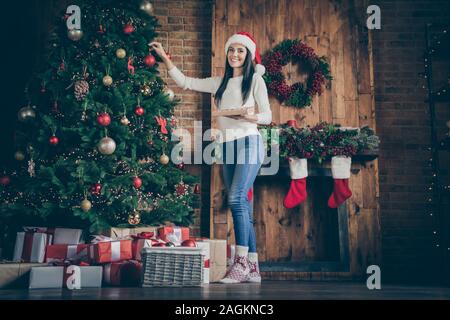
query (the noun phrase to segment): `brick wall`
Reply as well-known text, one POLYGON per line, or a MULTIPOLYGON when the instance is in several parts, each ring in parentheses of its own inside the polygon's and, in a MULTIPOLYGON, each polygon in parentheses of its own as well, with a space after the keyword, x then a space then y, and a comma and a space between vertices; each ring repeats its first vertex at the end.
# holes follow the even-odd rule
MULTIPOLYGON (((376 100, 377 132, 380 136, 382 143, 379 161, 380 169, 380 194, 383 258, 383 271, 386 279, 402 281, 429 280, 436 274, 437 268, 441 263, 435 246, 438 237, 432 234, 439 224, 435 216, 431 217, 426 209, 427 191, 431 176, 431 168, 426 166, 431 154, 427 149, 430 142, 430 132, 428 106, 425 102, 427 91, 421 87, 427 83, 417 74, 424 71, 423 54, 425 50, 425 24, 429 22, 450 22, 450 1, 388 1, 377 2, 381 9, 381 30, 374 30, 374 65, 376 100)), ((450 119, 449 105, 439 104, 439 132, 442 139, 445 121, 450 119)), ((444 68, 448 71, 448 65, 435 65, 436 72, 444 68)))
MULTIPOLYGON (((155 15, 162 27, 158 29, 159 37, 155 40, 161 42, 166 51, 170 53, 174 64, 187 76, 202 78, 211 76, 211 64, 212 14, 213 0, 192 0, 176 1, 167 0, 163 1, 152 1, 155 15)), ((160 64, 159 69, 162 77, 181 101, 175 110, 175 115, 178 120, 178 126, 186 129, 193 133, 195 120, 203 120, 203 129, 208 129, 210 116, 209 112, 211 104, 210 94, 205 94, 178 88, 175 83, 168 75, 164 64, 160 64)), ((203 168, 198 165, 187 165, 185 170, 200 177, 201 183, 201 196, 195 210, 195 218, 192 228, 193 234, 197 236, 203 235, 208 237, 209 223, 207 218, 209 214, 209 168, 203 168), (201 215, 205 215, 205 219, 201 219, 201 215)))

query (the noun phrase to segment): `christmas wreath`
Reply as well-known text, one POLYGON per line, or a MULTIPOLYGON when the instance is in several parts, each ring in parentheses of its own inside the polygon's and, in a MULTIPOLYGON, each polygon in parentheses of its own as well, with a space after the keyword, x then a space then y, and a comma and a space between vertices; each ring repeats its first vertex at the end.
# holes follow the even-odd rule
POLYGON ((274 95, 282 103, 286 105, 302 108, 310 106, 314 95, 321 95, 326 80, 333 80, 330 71, 330 67, 324 56, 320 57, 315 54, 314 50, 298 39, 292 40, 287 39, 276 46, 264 56, 263 63, 266 68, 266 73, 263 77, 268 87, 269 94, 274 95), (295 63, 303 63, 312 71, 306 83, 298 82, 292 85, 288 85, 282 71, 282 67, 290 62, 295 63))

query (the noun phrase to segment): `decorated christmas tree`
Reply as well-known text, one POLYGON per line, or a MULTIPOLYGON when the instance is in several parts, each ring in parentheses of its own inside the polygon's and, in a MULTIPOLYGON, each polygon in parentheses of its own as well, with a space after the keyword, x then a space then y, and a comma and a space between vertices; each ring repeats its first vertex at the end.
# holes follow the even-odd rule
POLYGON ((24 94, 24 106, 18 113, 19 122, 15 136, 17 151, 15 156, 19 164, 14 173, 7 177, 2 187, 3 203, 2 207, 3 221, 33 218, 49 225, 79 223, 89 226, 92 233, 111 226, 125 226, 143 224, 160 224, 168 221, 183 225, 189 224, 192 220, 195 178, 184 172, 182 163, 175 165, 169 158, 173 144, 171 135, 177 124, 172 112, 177 103, 173 93, 159 76, 158 64, 148 45, 157 35, 158 22, 154 16, 152 4, 147 1, 79 0, 61 14, 50 37, 45 63, 29 82, 24 94))

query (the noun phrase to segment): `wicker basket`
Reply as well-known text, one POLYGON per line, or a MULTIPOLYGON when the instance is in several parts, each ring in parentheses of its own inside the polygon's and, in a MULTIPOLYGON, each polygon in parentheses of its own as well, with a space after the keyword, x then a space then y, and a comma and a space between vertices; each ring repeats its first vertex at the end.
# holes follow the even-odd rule
POLYGON ((143 268, 141 283, 143 287, 174 287, 201 286, 202 282, 202 277, 203 267, 201 249, 188 247, 151 247, 149 248, 143 248, 141 252, 143 268))

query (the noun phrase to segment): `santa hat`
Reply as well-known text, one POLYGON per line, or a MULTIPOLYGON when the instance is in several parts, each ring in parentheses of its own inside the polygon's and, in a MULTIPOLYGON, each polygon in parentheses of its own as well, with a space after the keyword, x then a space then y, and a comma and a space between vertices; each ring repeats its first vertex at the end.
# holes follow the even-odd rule
POLYGON ((238 43, 243 45, 250 51, 252 58, 256 62, 255 71, 262 76, 265 72, 265 67, 261 63, 261 58, 255 40, 251 34, 247 32, 239 32, 231 36, 227 41, 225 45, 225 53, 227 56, 229 46, 234 43, 238 43))

